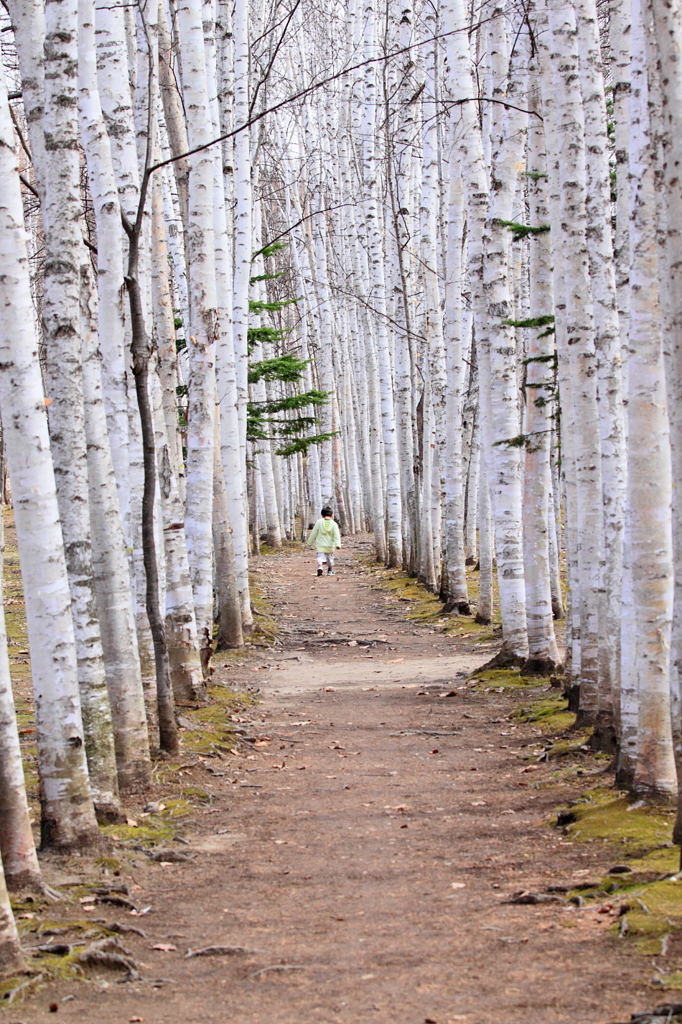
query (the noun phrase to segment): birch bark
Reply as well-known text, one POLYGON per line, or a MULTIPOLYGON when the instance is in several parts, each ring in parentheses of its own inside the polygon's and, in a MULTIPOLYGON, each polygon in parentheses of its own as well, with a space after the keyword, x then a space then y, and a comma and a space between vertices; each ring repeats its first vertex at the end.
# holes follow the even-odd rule
MULTIPOLYGON (((4 872, 7 889, 14 890, 31 887, 39 891, 42 885, 40 867, 38 861, 31 827, 29 807, 26 792, 22 756, 11 681, 4 610, 4 604, 0 600, 0 858, 4 872)), ((0 515, 0 575, 4 556, 4 521, 0 515)))
POLYGON ((666 365, 672 456, 673 502, 673 524, 675 587, 671 661, 671 679, 673 722, 678 780, 678 810, 673 839, 682 844, 682 497, 682 417, 680 410, 682 399, 682 319, 679 306, 679 297, 682 284, 682 181, 679 171, 682 161, 682 12, 669 0, 655 0, 652 4, 656 37, 660 62, 660 82, 663 101, 663 171, 668 216, 665 237, 665 260, 662 278, 668 352, 666 365))
POLYGON ((157 443, 157 461, 165 559, 165 621, 171 682, 175 698, 189 701, 203 698, 206 692, 203 678, 185 532, 185 514, 178 487, 176 372, 175 331, 168 276, 168 257, 162 211, 161 181, 152 182, 152 232, 151 275, 159 377, 163 415, 155 408, 157 443))
POLYGON ((24 967, 24 961, 21 949, 21 944, 6 886, 5 878, 1 860, 0 863, 0 976, 5 976, 13 973, 24 967))
POLYGON ((565 361, 569 371, 574 428, 573 436, 576 491, 576 531, 579 593, 572 589, 572 607, 580 622, 580 690, 579 719, 593 725, 599 712, 599 597, 603 523, 599 438, 600 434, 596 386, 597 362, 587 239, 586 191, 587 187, 583 108, 579 85, 579 58, 575 11, 561 0, 551 0, 548 4, 557 128, 559 135, 559 212, 561 227, 560 237, 552 237, 554 261, 564 258, 564 296, 555 295, 555 314, 566 324, 565 347, 563 330, 557 332, 559 361, 565 361))
POLYGON ((102 818, 115 818, 120 814, 111 722, 94 586, 89 512, 88 479, 83 396, 80 272, 85 250, 82 242, 77 94, 78 35, 78 0, 68 0, 46 7, 45 64, 46 103, 44 116, 46 160, 43 212, 45 248, 43 327, 46 347, 46 376, 49 401, 48 414, 57 492, 71 594, 86 752, 95 807, 102 818))
POLYGON ((592 291, 597 367, 597 395, 600 426, 603 519, 602 566, 599 617, 599 684, 596 741, 609 750, 614 748, 614 702, 618 701, 620 660, 620 615, 626 459, 621 366, 621 340, 619 328, 611 217, 610 148, 596 0, 579 0, 577 7, 581 86, 585 119, 586 173, 586 235, 592 291))
MULTIPOLYGON (((104 352, 101 356, 95 338, 83 352, 83 381, 94 580, 109 699, 111 707, 119 787, 133 792, 147 785, 151 769, 143 689, 132 607, 132 593, 125 536, 130 530, 129 512, 127 371, 124 351, 123 252, 120 210, 109 145, 100 104, 96 75, 94 9, 94 0, 79 0, 79 37, 78 92, 81 129, 97 231, 97 336, 104 352), (106 412, 106 422, 102 421, 102 398, 106 412)), ((91 333, 86 322, 87 339, 91 333)))
MULTIPOLYGON (((185 526, 198 632, 204 670, 207 675, 212 647, 212 529, 216 306, 215 262, 213 252, 214 233, 213 152, 207 149, 190 156, 188 246, 190 309, 190 329, 188 341, 190 369, 187 441, 186 512, 185 526)), ((201 0, 179 0, 177 11, 183 58, 183 99, 187 111, 188 139, 191 150, 203 145, 213 138, 211 113, 208 100, 201 0)))
POLYGON ((648 84, 654 30, 649 5, 632 0, 632 60, 629 169, 630 185, 630 332, 628 360, 628 478, 626 500, 628 558, 631 574, 634 616, 630 672, 634 672, 634 687, 638 696, 637 746, 631 787, 636 794, 650 797, 665 796, 677 792, 672 742, 670 712, 669 657, 673 604, 673 557, 670 513, 672 490, 669 432, 662 347, 656 195, 657 142, 654 118, 660 115, 654 90, 648 84))
POLYGON ((452 169, 451 176, 448 217, 446 282, 445 287, 445 353, 447 382, 444 429, 445 433, 445 538, 445 611, 457 610, 461 614, 470 614, 466 577, 464 537, 464 485, 462 469, 462 397, 464 369, 462 347, 462 267, 461 263, 462 239, 464 229, 462 180, 452 169))
POLYGON ((4 82, 0 78, 0 179, 5 183, 0 198, 0 301, 5 312, 0 325, 0 401, 3 411, 3 431, 11 477, 30 645, 40 771, 43 844, 47 847, 74 848, 96 842, 99 837, 89 784, 83 739, 74 634, 70 610, 70 597, 49 441, 30 287, 23 213, 14 147, 14 136, 4 82))
MULTIPOLYGON (((551 486, 550 453, 552 415, 557 401, 554 392, 554 339, 545 324, 553 305, 550 246, 545 232, 530 236, 530 320, 536 322, 529 330, 526 353, 526 419, 524 433, 527 437, 524 482, 524 571, 526 590, 529 656, 522 673, 547 676, 556 670, 560 660, 554 632, 549 557, 549 498, 551 486), (544 319, 545 323, 538 327, 536 321, 544 319)), ((528 214, 530 226, 537 227, 547 224, 548 217, 544 134, 539 120, 533 117, 529 126, 528 162, 531 175, 528 184, 528 214)), ((531 109, 537 109, 537 93, 533 90, 531 109)))
MULTIPOLYGON (((226 478, 230 483, 230 518, 235 528, 235 555, 241 601, 243 630, 246 634, 254 629, 248 582, 248 521, 246 453, 246 405, 248 398, 248 357, 247 334, 249 322, 249 289, 251 273, 252 239, 252 195, 250 133, 249 128, 243 128, 234 137, 234 175, 235 191, 234 282, 232 314, 234 359, 236 376, 236 405, 239 428, 239 454, 240 476, 232 482, 229 462, 235 457, 225 433, 232 429, 229 391, 224 400, 226 404, 221 420, 223 461, 226 478), (242 492, 237 496, 233 491, 240 483, 242 492), (240 501, 244 509, 236 507, 240 501)), ((248 0, 236 0, 233 21, 234 45, 234 122, 237 128, 246 124, 249 118, 249 57, 248 0)))
MULTIPOLYGON (((522 507, 523 475, 520 448, 508 442, 518 434, 519 415, 516 373, 513 357, 517 346, 514 330, 506 321, 513 317, 509 259, 509 233, 502 222, 512 220, 515 187, 522 160, 528 116, 525 112, 526 90, 524 67, 525 34, 520 27, 511 61, 508 87, 499 86, 500 99, 505 93, 518 109, 495 104, 491 117, 501 140, 494 153, 491 171, 490 202, 485 229, 485 260, 483 270, 485 317, 480 326, 479 349, 482 369, 487 357, 490 367, 489 378, 492 432, 492 449, 488 453, 489 482, 496 542, 499 595, 503 633, 503 647, 494 664, 517 663, 527 657, 528 650, 523 563, 522 507)), ((493 46, 503 51, 506 45, 502 18, 498 16, 490 26, 493 46)))

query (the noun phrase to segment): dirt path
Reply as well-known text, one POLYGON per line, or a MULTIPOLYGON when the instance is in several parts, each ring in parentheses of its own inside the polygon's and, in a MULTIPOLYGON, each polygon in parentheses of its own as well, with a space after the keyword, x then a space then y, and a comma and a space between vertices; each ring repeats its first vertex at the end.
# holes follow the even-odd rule
POLYGON ((568 789, 536 788, 536 779, 550 778, 550 766, 528 774, 523 743, 533 739, 533 727, 513 725, 507 717, 519 699, 465 687, 463 675, 488 656, 404 618, 404 605, 376 589, 353 556, 357 546, 339 559, 337 577, 316 580, 311 558, 298 553, 260 559, 256 567, 289 633, 283 649, 254 656, 235 677, 261 686, 264 700, 250 717, 263 737, 253 754, 226 759, 212 783, 213 803, 195 822, 188 849, 202 850, 194 864, 150 864, 143 856, 135 870, 122 872, 138 902, 153 905, 142 921, 110 909, 106 919, 144 926, 146 938, 124 935, 124 942, 146 966, 143 974, 157 983, 56 984, 6 1015, 8 1020, 36 1024, 55 1019, 47 1004, 56 1000, 60 1019, 88 1024, 116 1024, 141 1019, 150 1024, 417 1024, 462 1021, 472 1024, 584 1024, 627 1019, 632 1011, 651 1005, 646 963, 605 931, 611 920, 595 911, 559 905, 517 906, 502 903, 514 890, 585 881, 611 865, 604 848, 570 843, 545 823, 568 789), (211 944, 245 948, 249 953, 187 959, 184 952, 211 944), (175 951, 152 950, 158 944, 177 946, 175 951))

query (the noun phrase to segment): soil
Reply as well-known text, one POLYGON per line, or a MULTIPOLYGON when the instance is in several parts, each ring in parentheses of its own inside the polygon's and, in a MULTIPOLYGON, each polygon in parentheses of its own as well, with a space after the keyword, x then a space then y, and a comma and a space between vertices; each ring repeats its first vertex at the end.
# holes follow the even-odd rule
MULTIPOLYGON (((492 652, 409 619, 405 604, 381 589, 363 561, 369 546, 356 541, 343 550, 334 577, 315 578, 314 558, 298 550, 257 558, 255 569, 283 630, 281 644, 219 671, 217 679, 260 688, 260 703, 243 714, 256 745, 210 765, 181 770, 211 793, 211 805, 196 812, 176 849, 197 856, 192 862, 154 863, 141 853, 120 870, 138 907, 152 909, 138 918, 123 908, 98 906, 89 916, 144 929, 145 937, 125 933, 121 939, 141 965, 142 982, 117 983, 117 972, 89 972, 90 982, 56 981, 3 1012, 2 1020, 31 1024, 53 1021, 111 1024, 142 1020, 149 1024, 246 1024, 540 1024, 617 1022, 662 1000, 648 987, 652 965, 615 936, 613 915, 564 903, 519 906, 505 902, 515 891, 576 885, 604 874, 614 862, 615 851, 600 843, 573 843, 549 823, 554 809, 578 792, 579 782, 530 756, 540 738, 538 728, 509 719, 512 711, 544 690, 487 691, 467 678, 492 652), (186 951, 221 945, 242 951, 188 958, 186 951)), ((92 863, 43 859, 55 882, 92 870, 92 863)), ((66 912, 73 920, 87 916, 77 905, 66 912)))

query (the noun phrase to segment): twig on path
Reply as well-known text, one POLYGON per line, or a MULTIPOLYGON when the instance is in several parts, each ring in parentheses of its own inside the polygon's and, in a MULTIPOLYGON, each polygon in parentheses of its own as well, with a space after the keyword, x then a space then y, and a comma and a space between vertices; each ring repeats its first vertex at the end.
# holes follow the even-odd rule
POLYGON ((392 737, 398 737, 414 735, 422 735, 438 737, 458 736, 462 734, 462 730, 448 731, 436 731, 416 729, 412 730, 406 730, 396 733, 388 734, 392 737))
POLYGON ((186 951, 185 958, 189 958, 207 956, 230 956, 260 954, 267 954, 268 951, 239 946, 213 945, 194 950, 190 948, 186 951))
POLYGON ((253 978, 266 972, 273 971, 304 970, 306 966, 296 965, 277 964, 275 965, 268 966, 254 972, 247 977, 253 978))
POLYGON ((529 891, 520 891, 513 894, 509 899, 502 901, 502 904, 521 905, 536 905, 544 903, 565 903, 566 901, 559 896, 529 891))

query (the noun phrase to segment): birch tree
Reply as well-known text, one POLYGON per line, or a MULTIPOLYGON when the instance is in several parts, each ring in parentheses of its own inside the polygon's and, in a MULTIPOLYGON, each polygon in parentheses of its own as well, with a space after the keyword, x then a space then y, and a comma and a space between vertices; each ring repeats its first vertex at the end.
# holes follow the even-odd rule
POLYGON ((40 776, 42 845, 62 849, 76 848, 96 842, 98 835, 85 758, 75 646, 67 574, 52 463, 29 280, 28 257, 11 119, 4 80, 0 85, 0 175, 5 184, 0 201, 0 299, 5 312, 0 329, 0 401, 3 411, 3 432, 12 484, 31 656, 40 776))

